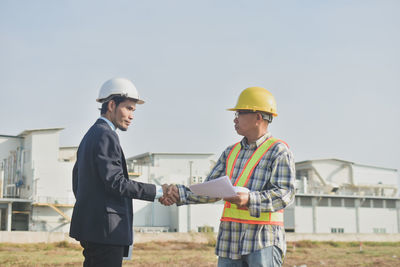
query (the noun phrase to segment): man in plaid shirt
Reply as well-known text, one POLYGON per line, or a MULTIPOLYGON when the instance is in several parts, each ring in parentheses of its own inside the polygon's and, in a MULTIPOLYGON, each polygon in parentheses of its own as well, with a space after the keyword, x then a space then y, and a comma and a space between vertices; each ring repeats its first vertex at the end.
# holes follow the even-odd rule
MULTIPOLYGON (((244 137, 240 142, 227 148, 222 154, 206 180, 207 181, 226 175, 230 176, 232 184, 241 185, 249 189, 249 192, 240 192, 234 197, 224 199, 226 202, 221 220, 215 252, 218 257, 218 266, 281 266, 286 250, 285 231, 283 225, 283 209, 294 201, 295 166, 293 156, 286 143, 272 137, 268 130, 268 126, 272 121, 273 116, 277 116, 275 100, 271 93, 262 87, 249 87, 242 92, 235 107, 229 110, 236 111, 234 122, 236 132, 244 137)), ((170 192, 179 191, 180 199, 178 205, 187 204, 218 202, 218 199, 195 195, 186 187, 182 185, 169 187, 170 192)))

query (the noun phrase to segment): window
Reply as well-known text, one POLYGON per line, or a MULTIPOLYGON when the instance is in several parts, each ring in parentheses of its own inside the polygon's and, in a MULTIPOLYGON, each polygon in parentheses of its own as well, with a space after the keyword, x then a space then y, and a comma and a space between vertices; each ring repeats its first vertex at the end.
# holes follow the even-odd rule
POLYGON ((197 177, 193 176, 191 181, 191 185, 192 184, 202 183, 203 181, 203 177, 197 177))
POLYGON ((371 200, 370 199, 366 199, 361 202, 361 207, 371 207, 371 200))
POLYGON ((386 229, 384 228, 373 228, 373 232, 378 234, 382 233, 386 233, 386 229))
POLYGON ((30 150, 25 150, 24 149, 23 154, 24 160, 23 158, 24 163, 28 163, 30 160, 30 155, 31 157, 30 150))
POLYGON ((208 226, 200 226, 202 227, 198 227, 198 232, 214 232, 214 227, 208 226))
POLYGON ((372 203, 373 203, 373 208, 383 208, 383 200, 381 199, 374 199, 372 203))
POLYGON ((296 179, 300 180, 301 179, 304 177, 308 177, 308 170, 306 169, 302 170, 297 170, 296 173, 296 179))
POLYGON ((309 197, 300 197, 300 205, 303 206, 312 206, 312 199, 309 197))
POLYGON ((318 202, 318 206, 325 207, 329 206, 329 202, 328 199, 330 198, 321 198, 318 202))
POLYGON ((331 228, 331 233, 344 233, 344 228, 331 228))
POLYGON ((355 207, 355 200, 353 199, 344 199, 344 206, 347 207, 355 207))
POLYGON ((334 207, 341 207, 342 205, 342 199, 340 198, 332 198, 331 201, 331 206, 334 207))
POLYGON ((386 208, 396 208, 396 201, 394 200, 386 200, 386 208))

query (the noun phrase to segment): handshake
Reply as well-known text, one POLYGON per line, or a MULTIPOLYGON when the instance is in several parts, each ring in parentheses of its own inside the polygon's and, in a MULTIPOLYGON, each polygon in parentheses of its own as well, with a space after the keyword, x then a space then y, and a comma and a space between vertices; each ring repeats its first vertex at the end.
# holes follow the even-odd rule
POLYGON ((169 206, 178 202, 180 199, 178 188, 176 185, 170 184, 172 185, 163 184, 162 187, 163 191, 163 195, 159 200, 160 203, 166 206, 169 206))

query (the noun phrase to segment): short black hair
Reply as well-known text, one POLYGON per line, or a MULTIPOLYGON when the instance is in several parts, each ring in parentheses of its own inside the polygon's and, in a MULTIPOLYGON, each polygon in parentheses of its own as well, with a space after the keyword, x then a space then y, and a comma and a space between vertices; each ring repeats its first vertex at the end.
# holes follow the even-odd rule
POLYGON ((121 96, 115 96, 104 102, 103 102, 100 110, 102 115, 106 114, 108 109, 108 104, 112 99, 115 102, 116 106, 116 107, 121 103, 128 99, 127 97, 121 96))

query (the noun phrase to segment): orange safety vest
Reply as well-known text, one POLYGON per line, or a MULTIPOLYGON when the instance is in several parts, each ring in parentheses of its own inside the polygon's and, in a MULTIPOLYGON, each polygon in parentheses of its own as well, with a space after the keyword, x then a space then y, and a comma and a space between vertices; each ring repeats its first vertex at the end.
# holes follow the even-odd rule
MULTIPOLYGON (((261 212, 260 217, 252 217, 248 209, 246 208, 238 208, 236 205, 226 201, 221 219, 221 221, 230 221, 251 224, 259 224, 278 225, 283 226, 283 209, 276 212, 261 212)), ((239 186, 246 187, 247 184, 255 168, 261 159, 275 143, 280 142, 286 143, 281 140, 271 137, 264 141, 256 150, 248 160, 242 172, 239 176, 234 185, 235 186, 239 186)), ((234 145, 227 158, 226 163, 226 175, 232 179, 233 169, 236 163, 237 158, 241 149, 241 144, 239 142, 234 145)))

